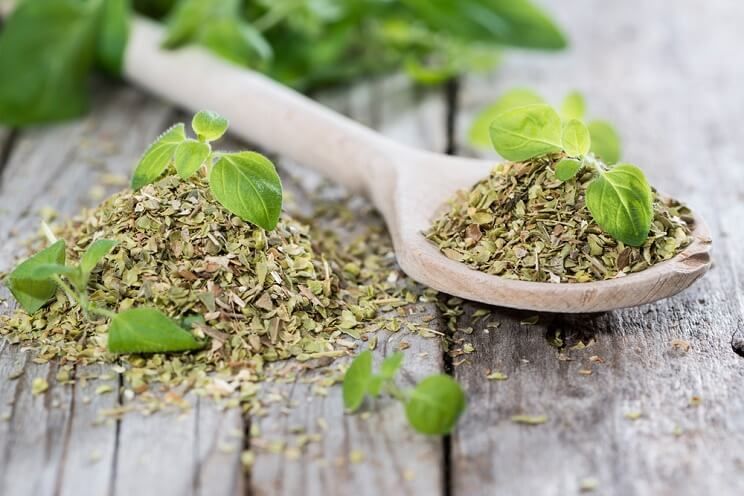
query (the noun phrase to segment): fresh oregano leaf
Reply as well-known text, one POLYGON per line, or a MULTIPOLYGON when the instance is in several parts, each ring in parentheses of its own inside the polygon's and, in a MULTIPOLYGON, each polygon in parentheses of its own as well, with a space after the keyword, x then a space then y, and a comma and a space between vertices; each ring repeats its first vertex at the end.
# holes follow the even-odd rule
POLYGON ((515 88, 505 93, 495 102, 484 109, 477 115, 472 124, 469 131, 469 141, 471 145, 480 148, 491 148, 490 126, 499 114, 511 109, 528 105, 544 103, 544 101, 538 94, 531 90, 526 88, 515 88))
POLYGON ((352 412, 358 409, 361 405, 367 393, 370 382, 372 378, 372 355, 369 350, 365 350, 356 357, 352 362, 344 377, 342 388, 343 399, 345 409, 352 412))
POLYGON ((605 121, 596 120, 591 122, 587 125, 591 138, 591 151, 599 158, 607 164, 613 164, 619 161, 621 156, 621 144, 619 135, 612 125, 605 121))
POLYGON ((403 361, 404 356, 402 352, 396 352, 389 356, 384 359, 381 365, 380 372, 380 376, 386 379, 393 379, 397 373, 401 366, 403 361))
POLYGON ((209 111, 200 111, 194 115, 192 122, 192 128, 200 140, 205 141, 214 141, 222 137, 226 131, 229 124, 228 120, 215 112, 209 111))
POLYGON ((117 242, 115 240, 99 239, 90 244, 82 256, 80 262, 80 268, 84 281, 88 279, 90 274, 98 263, 116 246, 117 242))
POLYGON ((558 179, 562 181, 567 181, 575 176, 582 167, 582 162, 578 160, 569 158, 565 158, 558 162, 555 167, 555 174, 558 179))
POLYGON ((564 150, 569 156, 576 157, 586 155, 590 149, 591 140, 589 132, 586 126, 579 119, 572 119, 567 122, 563 129, 562 142, 564 150))
POLYGON ((48 247, 40 251, 20 264, 10 273, 8 286, 11 292, 20 305, 31 315, 44 306, 56 294, 57 284, 52 279, 39 280, 33 277, 33 273, 38 267, 50 264, 65 265, 65 244, 64 240, 59 240, 48 247))
POLYGON ((198 340, 189 332, 179 326, 172 320, 158 310, 149 308, 133 308, 119 313, 112 319, 108 333, 108 348, 110 352, 119 354, 126 353, 154 353, 196 350, 204 347, 204 343, 198 340))
POLYGON ((101 1, 59 0, 21 1, 6 20, 0 33, 0 122, 12 126, 21 126, 39 122, 48 122, 76 117, 87 111, 89 104, 87 81, 94 62, 96 36, 101 1))
POLYGON ((640 246, 646 241, 653 218, 653 211, 652 204, 653 198, 652 191, 642 171, 634 165, 624 163, 618 165, 606 172, 601 172, 589 185, 586 192, 586 204, 593 218, 602 229, 616 239, 630 246, 640 246))
POLYGON ((98 36, 98 41, 96 45, 98 64, 112 75, 120 75, 123 67, 123 58, 128 36, 131 13, 131 0, 103 0, 100 25, 98 36))
POLYGON ((586 104, 583 95, 577 91, 573 91, 564 98, 561 108, 561 117, 566 120, 576 119, 581 120, 584 118, 586 110, 586 104))
POLYGON ((241 152, 222 155, 212 169, 209 178, 210 187, 216 199, 231 212, 243 219, 267 230, 272 230, 277 224, 281 210, 282 200, 282 188, 280 179, 271 161, 262 155, 254 152, 241 152))
POLYGON ((175 151, 179 144, 186 140, 184 124, 180 123, 171 127, 149 146, 135 169, 131 185, 133 190, 137 190, 144 186, 157 180, 161 175, 173 159, 175 151))
POLYGON ((50 280, 55 275, 72 275, 76 273, 76 268, 67 266, 68 265, 53 263, 37 265, 36 267, 29 272, 28 277, 29 280, 41 281, 50 280))
POLYGON ((465 409, 466 403, 465 395, 458 383, 448 375, 441 374, 427 377, 418 384, 410 393, 405 405, 405 412, 410 424, 420 433, 431 435, 443 435, 449 433, 454 427, 458 419, 465 409))
POLYGON ((496 116, 490 127, 491 140, 497 152, 505 159, 515 161, 527 160, 536 156, 556 152, 562 150, 561 139, 562 126, 560 117, 553 108, 545 104, 535 104, 526 106, 514 108, 496 116))
POLYGON ((174 161, 176 170, 179 176, 183 179, 187 179, 195 173, 207 159, 211 152, 211 146, 207 143, 191 139, 187 140, 179 144, 176 149, 174 155, 174 161))

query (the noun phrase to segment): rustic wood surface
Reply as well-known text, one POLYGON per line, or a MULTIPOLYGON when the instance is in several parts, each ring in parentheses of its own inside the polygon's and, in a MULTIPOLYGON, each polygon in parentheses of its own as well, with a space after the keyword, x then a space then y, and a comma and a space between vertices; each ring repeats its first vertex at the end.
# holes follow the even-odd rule
MULTIPOLYGON (((409 145, 476 156, 463 139, 474 112, 514 85, 534 87, 554 103, 574 87, 587 95, 590 115, 613 121, 623 134, 625 159, 642 166, 656 187, 688 201, 708 221, 714 240, 714 269, 692 288, 673 298, 652 305, 604 314, 579 316, 539 315, 536 324, 526 324, 534 314, 493 308, 486 320, 471 317, 482 305, 466 304, 456 338, 474 345, 475 353, 454 358, 445 355, 436 340, 412 335, 381 335, 376 361, 403 339, 410 343, 403 378, 408 383, 432 372, 448 371, 462 383, 469 397, 469 408, 452 437, 428 440, 409 431, 398 405, 384 403, 369 417, 343 415, 338 386, 325 397, 312 395, 303 381, 278 388, 281 398, 266 416, 251 418, 194 398, 195 407, 180 416, 125 416, 119 420, 101 417, 101 410, 127 403, 115 394, 94 394, 101 384, 119 385, 120 379, 104 366, 78 366, 75 375, 90 378, 73 386, 56 385, 57 363, 34 364, 32 351, 0 341, 0 495, 61 495, 404 494, 452 494, 566 495, 594 488, 594 493, 616 495, 699 494, 744 495, 744 266, 740 225, 744 219, 744 90, 744 65, 741 61, 743 6, 733 0, 683 1, 671 6, 639 0, 600 4, 582 0, 550 3, 549 8, 571 35, 572 50, 556 55, 511 55, 494 76, 463 80, 458 88, 422 96, 395 77, 323 99, 327 104, 409 145), (257 450, 253 473, 243 474, 239 451, 251 445, 251 430, 263 440, 291 440, 295 427, 323 435, 296 459, 257 450), (510 420, 514 414, 546 415, 544 425, 521 425, 510 420), (30 394, 34 377, 47 377, 51 389, 41 396, 30 394), (494 370, 509 375, 506 381, 488 381, 484 376, 494 370)), ((38 227, 40 209, 49 206, 69 216, 101 195, 93 188, 105 174, 128 175, 145 145, 180 113, 130 87, 101 84, 92 115, 75 123, 12 132, 0 129, 0 269, 11 265, 21 240, 38 227)), ((301 204, 304 185, 318 178, 279 158, 285 182, 301 204)), ((411 319, 435 315, 429 326, 443 331, 445 320, 433 304, 419 304, 411 319)))

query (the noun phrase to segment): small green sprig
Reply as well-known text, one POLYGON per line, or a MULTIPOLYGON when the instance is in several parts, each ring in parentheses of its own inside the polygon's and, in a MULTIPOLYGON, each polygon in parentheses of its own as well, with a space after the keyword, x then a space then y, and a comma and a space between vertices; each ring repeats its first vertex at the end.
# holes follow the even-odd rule
POLYGON ((159 311, 151 308, 133 308, 118 313, 96 305, 89 299, 88 286, 93 269, 118 245, 114 240, 98 239, 91 243, 81 257, 77 265, 65 261, 66 241, 50 239, 52 244, 21 263, 9 276, 9 289, 21 306, 30 314, 34 314, 53 299, 58 290, 62 289, 69 299, 80 307, 87 317, 93 319, 101 317, 111 320, 108 332, 108 349, 113 353, 149 353, 201 349, 205 344, 159 311))
POLYGON ((432 435, 444 435, 452 430, 466 407, 466 399, 464 393, 458 383, 448 375, 436 374, 425 378, 412 389, 407 391, 401 390, 395 383, 394 379, 402 364, 403 354, 398 352, 385 358, 377 374, 373 373, 372 353, 368 350, 359 354, 352 362, 344 377, 343 386, 344 407, 351 412, 358 410, 367 396, 377 397, 385 393, 403 403, 407 419, 414 429, 423 434, 432 435))
POLYGON ((586 188, 586 206, 599 227, 619 241, 631 246, 641 246, 646 242, 653 219, 653 193, 642 171, 636 166, 626 163, 609 166, 596 156, 601 155, 613 161, 619 159, 619 141, 611 127, 601 121, 592 123, 592 127, 585 125, 583 121, 585 106, 583 99, 578 93, 572 93, 565 99, 562 108, 562 116, 547 103, 533 103, 540 97, 521 91, 501 102, 500 113, 491 116, 490 133, 491 141, 496 151, 507 160, 524 161, 547 154, 560 154, 560 158, 554 166, 555 177, 562 181, 571 180, 582 170, 595 175, 586 188), (594 138, 592 128, 598 137, 599 147, 593 147, 594 138))
POLYGON ((224 153, 212 151, 211 142, 220 139, 228 129, 228 120, 214 112, 200 111, 192 118, 192 128, 198 139, 187 138, 184 123, 176 124, 160 136, 146 151, 135 169, 131 184, 133 189, 137 190, 157 180, 172 166, 182 179, 187 179, 205 167, 208 174, 210 188, 214 196, 226 209, 243 219, 267 230, 274 229, 280 216, 282 203, 282 185, 273 163, 263 155, 253 152, 224 153))

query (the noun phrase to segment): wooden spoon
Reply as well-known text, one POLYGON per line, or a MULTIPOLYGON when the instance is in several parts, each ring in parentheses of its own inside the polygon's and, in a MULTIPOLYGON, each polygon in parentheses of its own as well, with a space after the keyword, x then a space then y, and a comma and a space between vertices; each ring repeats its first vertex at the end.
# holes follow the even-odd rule
POLYGON ((436 213, 458 189, 468 188, 489 174, 493 162, 460 158, 413 149, 390 140, 261 75, 226 62, 195 46, 168 52, 159 48, 164 33, 157 23, 138 18, 133 24, 125 58, 125 76, 134 83, 193 111, 211 109, 230 119, 232 132, 269 150, 311 167, 351 189, 368 195, 387 221, 401 269, 416 281, 451 295, 495 305, 541 311, 579 313, 603 311, 647 303, 676 294, 690 285, 709 269, 711 240, 703 219, 696 217, 693 243, 674 258, 643 271, 612 280, 587 283, 544 283, 510 280, 473 270, 444 256, 420 233, 428 228, 436 213))

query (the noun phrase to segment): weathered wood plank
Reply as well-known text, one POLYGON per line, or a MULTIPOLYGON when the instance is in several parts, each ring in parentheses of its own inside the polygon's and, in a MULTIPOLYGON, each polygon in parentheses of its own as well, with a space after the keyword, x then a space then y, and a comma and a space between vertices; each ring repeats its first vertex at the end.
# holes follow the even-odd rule
MULTIPOLYGON (((415 433, 407 424, 400 405, 390 402, 377 403, 371 416, 344 415, 340 387, 330 388, 326 397, 313 392, 310 371, 291 384, 268 386, 264 394, 278 397, 264 416, 251 418, 255 437, 251 439, 251 447, 256 457, 250 480, 252 492, 257 495, 294 494, 440 494, 444 493, 442 469, 444 456, 440 439, 428 439, 415 433), (303 449, 297 449, 298 437, 301 433, 318 437, 303 449), (279 453, 271 453, 270 446, 279 453)), ((350 115, 355 119, 405 143, 440 151, 446 147, 444 102, 437 96, 423 102, 410 88, 410 84, 398 77, 356 87, 350 93, 321 98, 324 103, 350 115)), ((402 341, 409 343, 401 377, 409 385, 427 375, 443 371, 442 352, 438 341, 402 330, 395 334, 380 333, 374 356, 378 365, 384 356, 397 350, 402 341)), ((414 322, 427 315, 436 316, 434 304, 418 304, 415 315, 406 319, 414 322)), ((303 183, 316 181, 314 174, 283 164, 299 174, 303 183)), ((371 221, 363 215, 364 206, 356 211, 360 225, 371 221)), ((427 325, 436 329, 443 324, 436 320, 427 325)))
MULTIPOLYGON (((569 317, 542 315, 537 326, 519 324, 528 315, 496 309, 490 320, 502 324, 484 333, 485 322, 476 324, 472 335, 459 334, 477 348, 471 359, 454 370, 470 395, 469 409, 453 438, 452 469, 454 494, 576 494, 589 479, 595 480, 600 494, 741 494, 744 489, 744 467, 739 449, 744 443, 744 362, 731 351, 731 334, 742 326, 742 303, 732 296, 744 277, 735 218, 741 218, 742 143, 732 130, 740 127, 744 101, 737 87, 743 69, 722 57, 704 55, 728 53, 743 40, 735 21, 744 11, 727 1, 709 2, 703 14, 693 2, 678 2, 673 12, 653 3, 636 1, 603 5, 602 16, 612 23, 594 23, 595 10, 589 2, 560 3, 552 9, 569 29, 574 51, 555 57, 539 56, 511 61, 491 81, 468 80, 463 91, 459 133, 461 141, 473 111, 494 99, 503 90, 518 85, 534 87, 555 104, 575 85, 587 95, 590 114, 615 122, 625 139, 625 158, 642 166, 658 188, 686 200, 712 224, 717 267, 690 290, 658 304, 600 315, 569 317), (510 416, 523 413, 549 415, 546 425, 526 426, 510 422, 510 416), (506 381, 486 381, 485 373, 495 369, 510 375, 506 381), (547 343, 557 332, 567 346, 561 353, 547 343), (710 88, 703 94, 690 95, 691 88, 710 88), (636 412, 644 414, 635 422, 624 415, 636 412), (570 349, 580 341, 591 345, 584 349, 570 349), (702 399, 699 406, 692 406, 695 395, 702 399), (689 352, 678 349, 688 341, 689 352)), ((469 326, 473 320, 465 316, 460 326, 469 326)), ((470 316, 477 306, 465 305, 470 316)))

